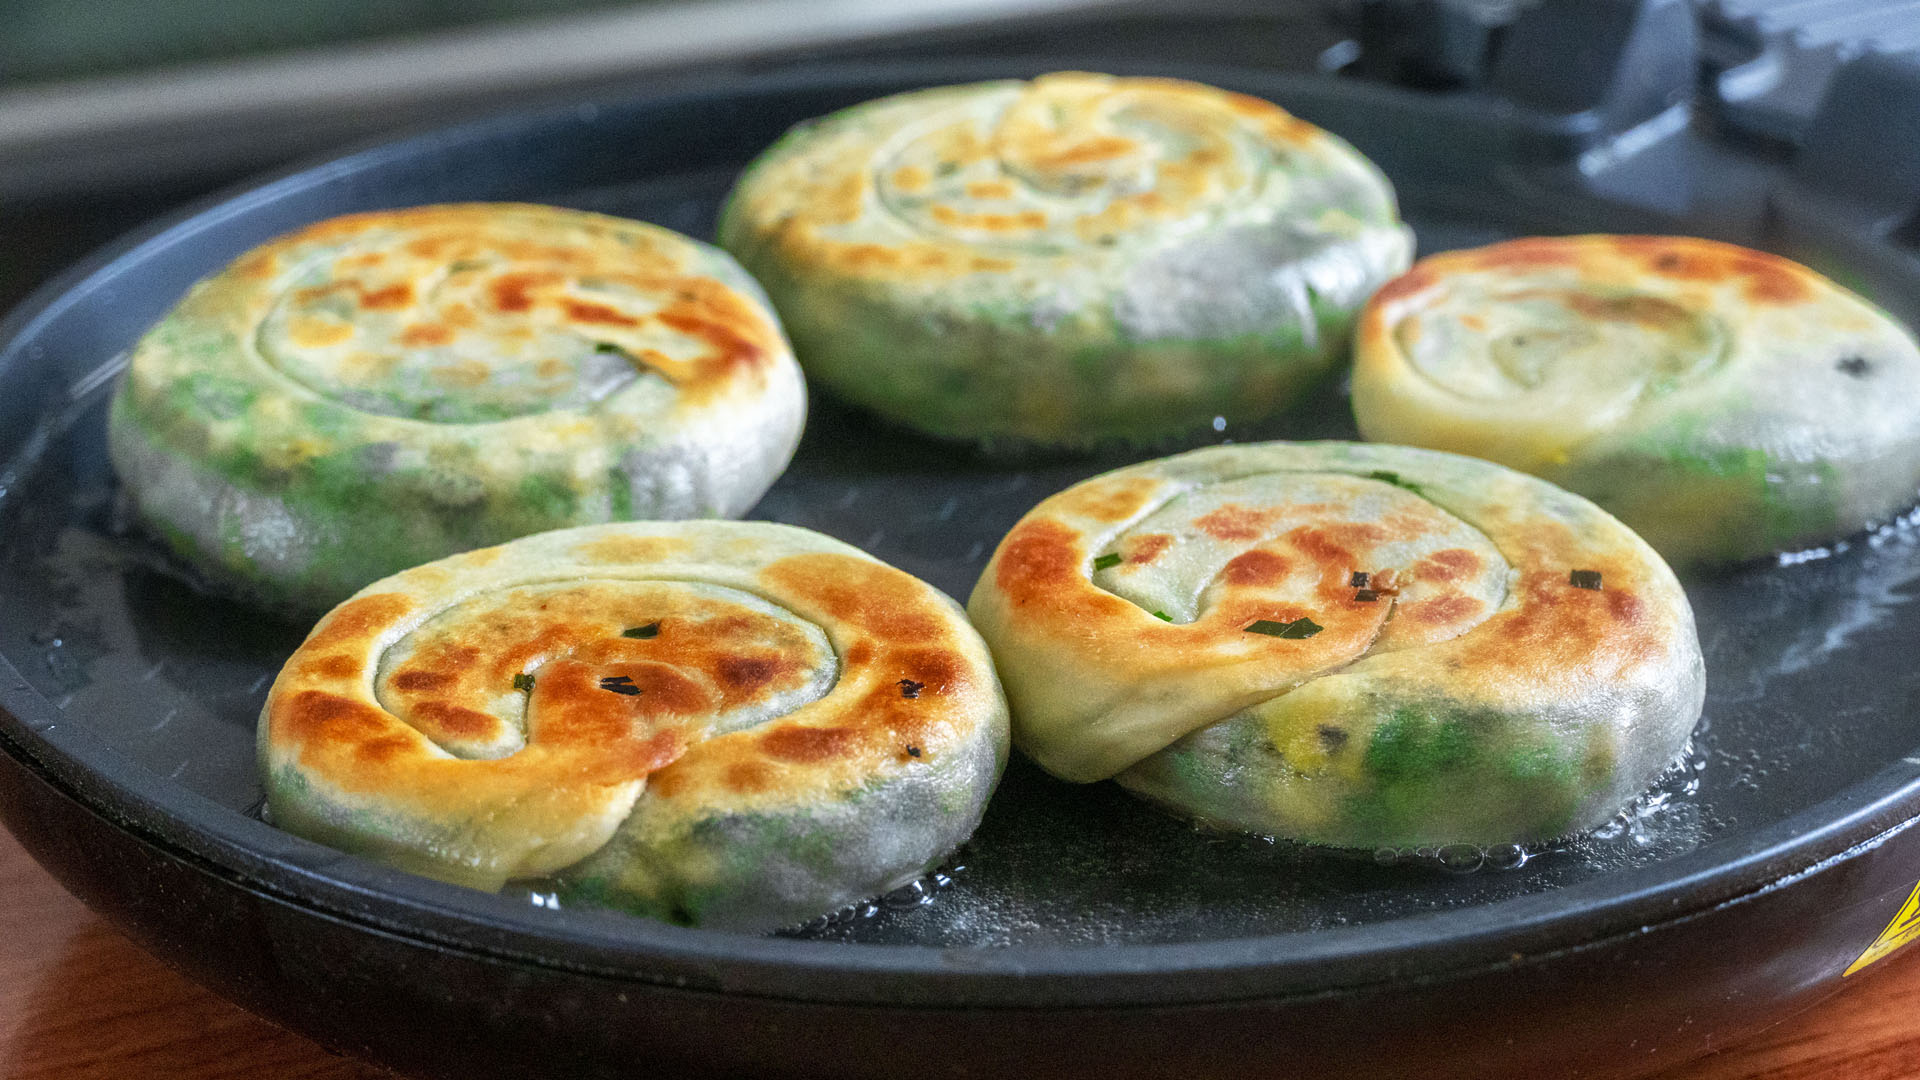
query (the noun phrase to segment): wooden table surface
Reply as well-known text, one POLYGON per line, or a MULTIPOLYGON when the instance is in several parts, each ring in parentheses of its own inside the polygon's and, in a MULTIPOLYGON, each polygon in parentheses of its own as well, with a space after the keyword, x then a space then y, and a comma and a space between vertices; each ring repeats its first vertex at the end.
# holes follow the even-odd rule
MULTIPOLYGON (((66 893, 4 831, 0 831, 0 1079, 18 1080, 390 1080, 391 1074, 340 1057, 229 1004, 152 959, 66 893)), ((1911 1080, 1920 1076, 1920 946, 1853 977, 1845 992, 1744 1044, 1660 1076, 1658 1080, 1911 1080)))

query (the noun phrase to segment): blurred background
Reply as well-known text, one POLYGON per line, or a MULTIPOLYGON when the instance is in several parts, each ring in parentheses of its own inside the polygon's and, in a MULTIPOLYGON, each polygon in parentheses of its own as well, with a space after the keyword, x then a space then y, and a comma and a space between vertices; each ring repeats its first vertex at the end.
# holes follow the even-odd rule
POLYGON ((1920 0, 7 0, 0 26, 0 274, 0 311, 82 254, 145 220, 267 169, 398 132, 514 106, 700 83, 779 66, 904 56, 1072 54, 1255 65, 1379 79, 1444 91, 1470 86, 1490 68, 1503 28, 1526 10, 1544 5, 1690 5, 1700 19, 1704 88, 1726 106, 1719 115, 1756 139, 1792 143, 1838 63, 1865 50, 1920 47, 1920 0))

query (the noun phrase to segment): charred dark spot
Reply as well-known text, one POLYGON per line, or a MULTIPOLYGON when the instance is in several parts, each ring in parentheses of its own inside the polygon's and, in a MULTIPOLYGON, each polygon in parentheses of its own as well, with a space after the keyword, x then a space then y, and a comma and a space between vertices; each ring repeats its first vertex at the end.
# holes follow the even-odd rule
POLYGON ((635 686, 630 676, 621 675, 604 677, 599 680, 599 688, 605 691, 628 696, 638 695, 642 693, 641 687, 635 686))
POLYGON ((906 751, 909 757, 918 758, 922 756, 922 751, 920 747, 914 746, 909 746, 906 751))
POLYGON ((717 672, 721 681, 731 688, 740 689, 759 687, 771 681, 779 672, 781 664, 777 659, 765 657, 747 657, 728 656, 718 659, 717 672))
POLYGON ((1368 572, 1356 571, 1351 574, 1349 582, 1350 587, 1358 589, 1366 589, 1369 584, 1370 576, 1368 572))
POLYGON ((925 684, 911 679, 900 679, 898 683, 902 698, 913 699, 917 698, 924 688, 925 684))
POLYGON ((1863 378, 1872 370, 1872 364, 1866 358, 1856 355, 1850 355, 1839 360, 1836 364, 1836 369, 1842 373, 1855 378, 1863 378))

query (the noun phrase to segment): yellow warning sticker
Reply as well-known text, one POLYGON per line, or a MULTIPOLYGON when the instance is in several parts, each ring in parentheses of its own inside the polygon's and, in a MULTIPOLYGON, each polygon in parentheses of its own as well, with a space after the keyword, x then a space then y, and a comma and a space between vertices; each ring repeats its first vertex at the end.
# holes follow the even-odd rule
POLYGON ((1920 885, 1918 883, 1898 913, 1872 944, 1843 973, 1843 977, 1851 975, 1892 953, 1903 946, 1920 938, 1920 885))

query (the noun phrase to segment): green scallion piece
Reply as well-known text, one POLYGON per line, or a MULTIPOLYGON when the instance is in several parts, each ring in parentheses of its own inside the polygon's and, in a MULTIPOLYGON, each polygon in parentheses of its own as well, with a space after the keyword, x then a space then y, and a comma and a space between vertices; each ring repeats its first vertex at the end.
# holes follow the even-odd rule
POLYGON ((1301 639, 1310 638, 1325 629, 1306 616, 1296 620, 1285 622, 1264 619, 1258 620, 1244 628, 1246 632, 1256 633, 1286 639, 1301 639))
POLYGON ((634 639, 650 639, 658 636, 661 624, 658 620, 642 626, 628 628, 621 633, 623 637, 634 639))
POLYGON ((1152 612, 1153 616, 1163 621, 1172 622, 1172 617, 1163 611, 1157 610, 1152 612))
POLYGON ((514 690, 524 692, 531 692, 535 684, 535 677, 528 673, 520 673, 513 676, 512 685, 514 690))
POLYGON ((1122 556, 1116 553, 1109 553, 1097 557, 1092 563, 1094 570, 1099 571, 1118 565, 1123 561, 1122 556))

